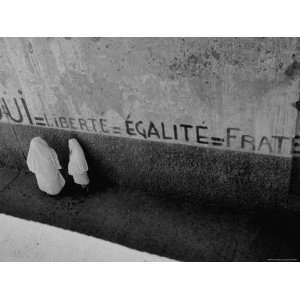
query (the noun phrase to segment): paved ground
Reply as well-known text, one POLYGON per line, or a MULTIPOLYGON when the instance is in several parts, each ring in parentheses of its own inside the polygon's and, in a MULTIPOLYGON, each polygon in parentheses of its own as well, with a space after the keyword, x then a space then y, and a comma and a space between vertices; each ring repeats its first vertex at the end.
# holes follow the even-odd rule
POLYGON ((0 192, 4 191, 4 190, 19 174, 19 172, 15 170, 11 169, 0 168, 0 192))
POLYGON ((63 194, 57 197, 50 197, 40 192, 35 183, 35 179, 30 173, 1 170, 0 175, 0 213, 51 225, 92 236, 123 245, 131 248, 165 257, 187 261, 264 261, 270 259, 291 259, 300 258, 300 216, 296 206, 298 197, 291 199, 293 205, 290 210, 280 211, 263 210, 255 211, 235 211, 231 209, 197 207, 194 201, 183 201, 167 198, 150 196, 139 192, 113 189, 104 191, 99 188, 92 192, 87 196, 81 194, 73 188, 67 188, 63 194))
POLYGON ((85 235, 43 224, 0 214, 0 261, 100 261, 104 262, 117 261, 149 261, 153 262, 158 261, 170 261, 169 259, 130 249, 122 246, 85 235))

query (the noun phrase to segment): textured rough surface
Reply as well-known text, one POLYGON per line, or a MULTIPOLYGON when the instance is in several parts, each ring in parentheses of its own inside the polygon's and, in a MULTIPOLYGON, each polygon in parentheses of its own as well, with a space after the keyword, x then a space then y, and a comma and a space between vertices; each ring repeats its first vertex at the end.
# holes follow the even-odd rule
POLYGON ((17 177, 19 173, 16 169, 0 168, 0 191, 2 191, 6 188, 7 188, 10 183, 17 177))
MULTIPOLYGON (((291 159, 287 158, 228 151, 216 150, 180 145, 175 145, 160 143, 136 141, 129 139, 121 139, 116 137, 100 136, 90 134, 32 127, 28 126, 14 126, 15 131, 19 138, 23 153, 27 152, 31 138, 35 136, 43 136, 56 150, 64 170, 67 170, 68 156, 68 139, 75 136, 84 148, 90 167, 90 173, 93 183, 100 188, 106 186, 143 190, 153 194, 166 196, 184 201, 191 201, 196 204, 251 207, 258 206, 285 206, 288 196, 291 167, 291 159)), ((23 156, 19 155, 18 162, 27 168, 23 156)), ((9 126, 2 124, 0 128, 10 130, 9 126)))
MULTIPOLYGON (((297 55, 299 51, 299 40, 295 38, 98 38, 7 38, 0 40, 0 91, 7 104, 15 121, 18 115, 14 107, 13 99, 25 98, 31 113, 35 116, 41 117, 45 113, 50 120, 54 117, 73 118, 95 118, 104 117, 111 127, 122 124, 120 136, 126 136, 125 119, 143 123, 139 131, 147 130, 149 122, 153 122, 157 127, 163 122, 167 129, 174 124, 178 125, 179 139, 164 139, 153 132, 147 135, 147 139, 167 142, 191 144, 203 147, 217 147, 276 155, 290 156, 291 140, 284 139, 280 147, 278 136, 283 136, 290 139, 295 135, 296 110, 291 104, 296 101, 298 96, 297 66, 297 55), (211 137, 225 138, 227 128, 238 128, 239 137, 232 140, 230 147, 225 141, 218 145, 211 137), (195 129, 181 128, 180 125, 200 126, 199 135, 208 137, 199 142, 195 129), (184 130, 190 131, 188 139, 183 137, 184 130), (243 144, 241 135, 248 136, 243 144)), ((144 134, 130 135, 131 138, 145 139, 144 134)), ((14 122, 11 117, 3 116, 2 122, 14 122)), ((66 123, 57 126, 66 128, 66 123)), ((87 130, 83 125, 78 130, 87 130)), ((2 106, 2 114, 5 115, 5 110, 2 106)), ((25 117, 22 123, 26 123, 25 117)))

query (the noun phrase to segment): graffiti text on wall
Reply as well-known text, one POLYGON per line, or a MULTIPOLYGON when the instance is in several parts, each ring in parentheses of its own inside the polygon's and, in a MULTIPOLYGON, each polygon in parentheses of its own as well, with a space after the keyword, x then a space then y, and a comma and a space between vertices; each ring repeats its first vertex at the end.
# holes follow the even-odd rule
POLYGON ((224 137, 210 136, 208 127, 204 125, 194 125, 185 123, 181 124, 167 124, 166 122, 134 120, 128 118, 117 124, 113 124, 106 118, 102 116, 97 118, 81 118, 62 116, 55 116, 44 113, 38 116, 32 114, 20 89, 16 98, 10 99, 1 98, 0 105, 0 121, 6 121, 10 123, 21 124, 26 124, 44 127, 103 134, 150 140, 176 142, 195 145, 235 150, 240 150, 250 152, 261 152, 274 155, 282 155, 286 148, 290 149, 289 154, 300 154, 300 136, 291 137, 276 135, 269 137, 263 136, 258 139, 248 134, 244 134, 240 128, 234 127, 225 128, 224 137))

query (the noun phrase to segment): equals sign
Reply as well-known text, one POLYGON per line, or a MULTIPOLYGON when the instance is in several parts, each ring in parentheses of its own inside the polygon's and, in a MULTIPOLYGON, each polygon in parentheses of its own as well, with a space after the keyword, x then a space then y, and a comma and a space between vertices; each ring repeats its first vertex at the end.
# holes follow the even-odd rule
POLYGON ((35 124, 39 126, 46 126, 45 119, 42 117, 34 117, 35 121, 35 124))
POLYGON ((212 137, 211 136, 212 144, 213 145, 218 146, 222 146, 224 141, 224 138, 212 137))
POLYGON ((113 129, 113 133, 116 134, 121 134, 121 131, 120 127, 118 127, 114 126, 113 129))

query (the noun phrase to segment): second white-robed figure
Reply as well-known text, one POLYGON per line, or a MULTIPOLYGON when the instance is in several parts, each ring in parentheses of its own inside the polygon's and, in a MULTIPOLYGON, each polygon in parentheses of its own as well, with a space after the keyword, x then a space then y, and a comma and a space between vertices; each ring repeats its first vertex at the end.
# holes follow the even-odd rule
POLYGON ((84 152, 77 139, 73 138, 68 141, 70 154, 69 157, 68 172, 73 178, 75 183, 81 185, 82 188, 86 188, 88 185, 90 181, 87 173, 88 169, 88 164, 87 164, 84 152))

